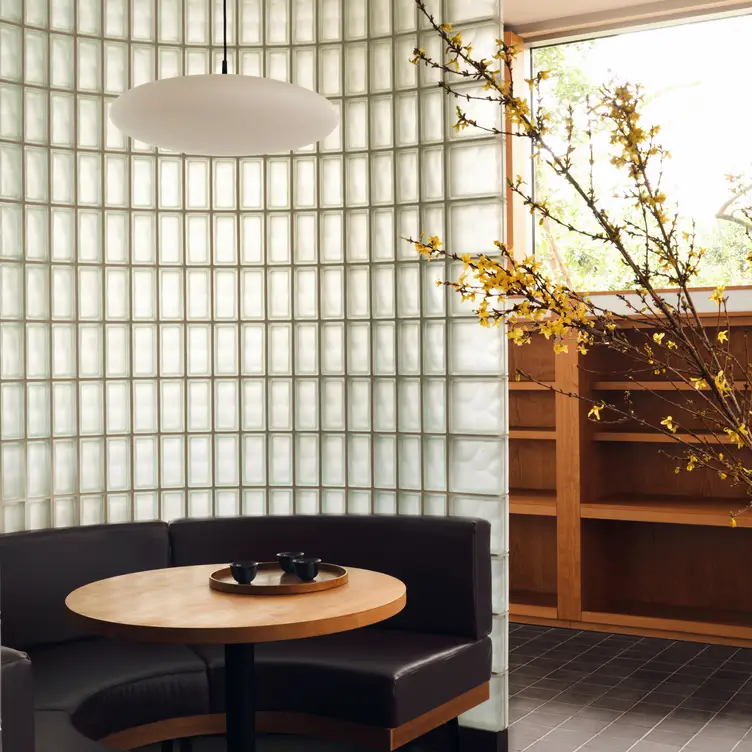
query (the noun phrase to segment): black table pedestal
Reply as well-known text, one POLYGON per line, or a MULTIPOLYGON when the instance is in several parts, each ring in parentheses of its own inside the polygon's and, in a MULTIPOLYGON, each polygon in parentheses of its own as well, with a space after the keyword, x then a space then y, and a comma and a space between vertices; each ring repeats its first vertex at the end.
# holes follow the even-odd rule
POLYGON ((256 748, 255 738, 254 655, 254 644, 226 644, 225 649, 225 687, 227 752, 255 752, 256 748))

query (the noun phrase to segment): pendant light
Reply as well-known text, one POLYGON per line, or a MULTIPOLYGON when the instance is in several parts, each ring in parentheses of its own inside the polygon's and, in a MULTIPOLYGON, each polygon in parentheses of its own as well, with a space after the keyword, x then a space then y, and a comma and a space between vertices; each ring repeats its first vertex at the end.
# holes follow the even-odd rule
POLYGON ((224 53, 221 75, 211 74, 174 77, 149 82, 126 91, 111 105, 110 118, 115 127, 128 136, 156 147, 191 155, 212 156, 251 156, 294 150, 320 141, 336 128, 339 114, 326 98, 311 90, 289 83, 272 79, 237 74, 227 75, 227 0, 223 1, 224 53))

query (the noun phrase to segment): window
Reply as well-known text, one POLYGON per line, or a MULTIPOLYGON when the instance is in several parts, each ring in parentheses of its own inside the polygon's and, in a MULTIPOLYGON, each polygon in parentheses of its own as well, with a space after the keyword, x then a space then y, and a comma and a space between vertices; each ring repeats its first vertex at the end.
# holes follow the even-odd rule
MULTIPOLYGON (((643 84, 645 94, 644 123, 661 125, 660 141, 673 155, 667 163, 663 183, 668 199, 677 203, 687 229, 695 220, 699 246, 709 249, 696 285, 743 284, 752 282, 746 257, 750 249, 743 226, 734 221, 734 205, 725 206, 732 195, 726 174, 752 174, 752 141, 747 134, 752 106, 745 95, 751 55, 752 16, 742 16, 533 49, 532 56, 533 71, 550 70, 553 75, 543 86, 543 107, 556 112, 554 122, 561 145, 562 118, 570 102, 578 108, 577 124, 582 130, 586 124, 584 108, 587 98, 597 96, 599 85, 613 81, 643 84)), ((534 227, 534 248, 556 276, 583 290, 621 289, 633 286, 630 274, 612 251, 547 222, 534 227)), ((624 180, 609 162, 611 150, 603 125, 596 121, 594 125, 595 162, 594 177, 596 191, 608 211, 624 216, 624 201, 613 197, 624 180)), ((553 208, 573 224, 587 223, 587 208, 543 166, 536 166, 536 195, 548 197, 553 208)), ((577 142, 581 176, 587 176, 587 156, 582 137, 577 142)))

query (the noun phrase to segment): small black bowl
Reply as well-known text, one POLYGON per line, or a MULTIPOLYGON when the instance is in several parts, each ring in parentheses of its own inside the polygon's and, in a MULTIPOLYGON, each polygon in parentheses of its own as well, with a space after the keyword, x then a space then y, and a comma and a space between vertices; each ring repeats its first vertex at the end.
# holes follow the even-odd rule
POLYGON ((295 552, 284 552, 276 554, 279 565, 285 572, 290 573, 294 572, 293 560, 304 556, 304 552, 300 551, 295 552))
POLYGON ((321 559, 314 557, 298 557, 293 560, 294 570, 297 575, 302 581, 307 582, 313 581, 318 576, 321 559))
POLYGON ((256 577, 258 566, 258 562, 254 561, 244 561, 242 562, 235 562, 230 564, 230 567, 233 578, 240 584, 250 584, 256 577))

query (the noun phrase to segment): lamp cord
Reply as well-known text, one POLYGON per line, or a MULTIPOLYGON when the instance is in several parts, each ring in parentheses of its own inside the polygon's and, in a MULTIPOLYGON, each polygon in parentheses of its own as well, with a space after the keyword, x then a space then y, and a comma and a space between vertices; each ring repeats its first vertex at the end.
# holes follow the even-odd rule
POLYGON ((227 0, 224 0, 223 5, 223 27, 224 41, 224 56, 222 64, 222 74, 228 74, 227 51, 227 0))

